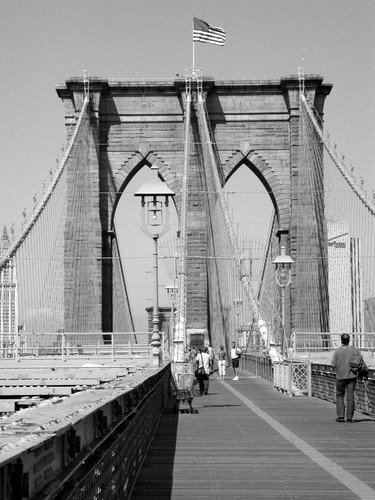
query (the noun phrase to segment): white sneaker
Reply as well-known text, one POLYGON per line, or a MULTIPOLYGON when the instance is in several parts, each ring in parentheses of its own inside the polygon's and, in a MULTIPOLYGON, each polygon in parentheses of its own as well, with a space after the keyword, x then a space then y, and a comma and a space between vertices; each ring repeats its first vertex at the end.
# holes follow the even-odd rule
POLYGON ((240 377, 236 376, 232 379, 235 380, 239 380, 239 378, 240 377))

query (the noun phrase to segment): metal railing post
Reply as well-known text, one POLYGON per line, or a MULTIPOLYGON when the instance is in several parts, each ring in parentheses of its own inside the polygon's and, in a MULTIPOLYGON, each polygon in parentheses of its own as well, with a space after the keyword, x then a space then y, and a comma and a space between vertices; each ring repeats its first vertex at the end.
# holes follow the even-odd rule
POLYGON ((293 369, 292 362, 287 362, 288 371, 289 375, 289 396, 292 397, 293 395, 293 369))
POLYGON ((113 363, 114 361, 114 353, 115 349, 114 342, 114 335, 112 331, 111 336, 111 359, 113 363))
POLYGON ((18 363, 20 360, 20 351, 19 353, 20 345, 20 332, 18 331, 16 335, 16 340, 15 345, 16 343, 16 350, 15 354, 16 360, 18 363))
POLYGON ((308 397, 312 397, 312 377, 311 362, 308 362, 307 367, 307 387, 308 397))
POLYGON ((66 362, 65 352, 66 344, 65 339, 65 335, 64 331, 61 335, 61 342, 62 358, 62 362, 66 362))

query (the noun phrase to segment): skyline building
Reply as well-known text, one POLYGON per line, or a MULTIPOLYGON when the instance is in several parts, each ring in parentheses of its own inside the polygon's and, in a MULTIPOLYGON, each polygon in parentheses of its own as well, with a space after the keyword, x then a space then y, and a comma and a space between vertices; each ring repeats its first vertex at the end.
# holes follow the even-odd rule
POLYGON ((370 297, 372 298, 365 299, 364 302, 364 313, 365 331, 368 332, 375 332, 375 297, 370 297))
POLYGON ((329 316, 330 332, 339 334, 331 338, 338 347, 341 343, 340 336, 342 332, 352 332, 352 326, 351 272, 350 239, 348 223, 346 221, 336 222, 331 221, 327 223, 328 246, 328 267, 329 301, 330 307, 329 316))
MULTIPOLYGON (((1 337, 5 334, 17 334, 18 326, 18 290, 16 272, 16 268, 12 259, 0 272, 0 333, 1 337)), ((10 247, 10 242, 6 226, 4 226, 3 233, 0 242, 0 256, 1 258, 10 247)), ((3 347, 3 338, 1 338, 1 343, 3 347)))
POLYGON ((330 332, 333 334, 338 333, 337 337, 331 336, 335 345, 339 346, 341 342, 340 337, 341 333, 358 333, 365 332, 363 295, 362 284, 361 251, 361 243, 360 238, 355 238, 350 236, 349 226, 346 221, 335 222, 331 221, 327 223, 328 245, 328 266, 329 288, 330 312, 330 332))

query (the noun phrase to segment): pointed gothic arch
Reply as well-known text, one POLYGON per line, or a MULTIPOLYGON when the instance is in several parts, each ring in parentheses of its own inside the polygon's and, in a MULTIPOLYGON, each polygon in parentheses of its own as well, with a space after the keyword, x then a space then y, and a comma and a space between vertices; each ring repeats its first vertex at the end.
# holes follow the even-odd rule
POLYGON ((288 229, 290 224, 290 204, 285 198, 285 188, 276 171, 259 155, 253 150, 248 150, 246 154, 238 149, 224 164, 224 182, 226 183, 243 164, 247 166, 258 178, 269 195, 275 210, 276 215, 278 222, 280 228, 288 229))
POLYGON ((161 178, 167 183, 168 187, 175 191, 178 189, 178 182, 171 168, 164 159, 153 151, 150 151, 144 155, 138 151, 129 156, 126 160, 122 162, 119 168, 114 172, 115 186, 115 198, 112 205, 111 222, 110 227, 113 227, 113 222, 117 206, 126 187, 129 183, 145 165, 149 167, 155 164, 158 168, 158 172, 161 178))

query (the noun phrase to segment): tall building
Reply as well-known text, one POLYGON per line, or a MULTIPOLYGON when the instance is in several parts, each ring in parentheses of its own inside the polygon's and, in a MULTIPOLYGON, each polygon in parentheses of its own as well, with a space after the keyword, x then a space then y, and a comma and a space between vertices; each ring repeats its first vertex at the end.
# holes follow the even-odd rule
POLYGON ((350 238, 348 225, 345 220, 340 222, 330 222, 327 224, 328 238, 328 264, 330 316, 329 314, 330 332, 338 334, 334 341, 340 346, 340 334, 344 332, 352 333, 352 289, 351 266, 351 261, 350 238))
MULTIPOLYGON (((16 334, 18 327, 18 294, 16 274, 16 269, 13 261, 11 259, 6 266, 0 271, 0 331, 2 347, 3 347, 3 334, 16 334)), ((6 228, 4 225, 3 234, 0 241, 0 257, 2 257, 10 247, 10 242, 6 228)), ((3 351, 2 349, 0 355, 2 355, 3 351)))
POLYGON ((352 304, 353 326, 352 331, 359 333, 365 331, 364 314, 363 285, 363 274, 361 254, 361 238, 351 238, 350 243, 351 265, 352 298, 352 304))
POLYGON ((375 297, 372 297, 365 300, 364 301, 364 313, 365 331, 368 332, 375 332, 375 297))
MULTIPOLYGON (((340 222, 330 222, 327 224, 328 236, 328 254, 330 313, 330 332, 339 334, 344 333, 350 333, 354 332, 359 333, 365 331, 365 316, 363 294, 361 259, 361 243, 360 238, 351 237, 348 224, 345 220, 340 222)), ((335 344, 340 345, 340 335, 331 336, 335 344)), ((367 308, 368 312, 372 303, 368 303, 367 308)), ((367 322, 369 322, 370 316, 368 313, 367 317, 367 322)))

